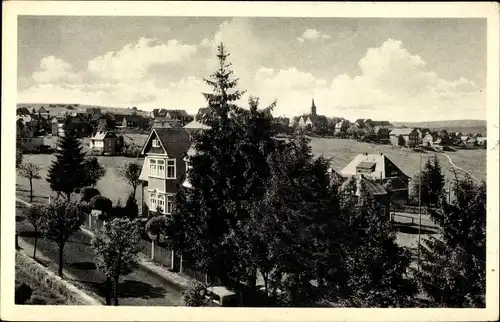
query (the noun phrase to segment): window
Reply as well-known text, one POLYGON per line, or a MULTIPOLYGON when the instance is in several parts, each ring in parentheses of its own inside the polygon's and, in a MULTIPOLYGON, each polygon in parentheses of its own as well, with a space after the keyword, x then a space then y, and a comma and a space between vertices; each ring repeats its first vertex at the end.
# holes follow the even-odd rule
POLYGON ((152 144, 153 147, 160 147, 160 143, 158 139, 153 139, 152 144))
POLYGON ((158 206, 156 195, 155 193, 150 193, 150 207, 152 212, 155 212, 157 210, 158 206))
POLYGON ((149 196, 150 200, 150 211, 155 212, 156 212, 158 208, 160 208, 162 213, 165 214, 171 214, 173 211, 174 196, 173 194, 169 194, 150 192, 149 196))
POLYGON ((157 176, 163 178, 165 177, 165 161, 163 160, 157 160, 157 176))
POLYGON ((161 194, 158 194, 157 201, 158 206, 156 207, 158 207, 163 211, 161 212, 165 213, 165 195, 161 194))
POLYGON ((176 179, 176 159, 170 159, 168 160, 167 161, 167 179, 176 179))
POLYGON ((161 159, 151 159, 149 160, 150 172, 150 176, 164 178, 165 176, 165 161, 161 159))
POLYGON ((156 161, 155 159, 151 159, 149 160, 150 176, 157 176, 157 168, 156 161))
POLYGON ((173 211, 173 209, 174 195, 166 195, 166 214, 171 214, 173 211))

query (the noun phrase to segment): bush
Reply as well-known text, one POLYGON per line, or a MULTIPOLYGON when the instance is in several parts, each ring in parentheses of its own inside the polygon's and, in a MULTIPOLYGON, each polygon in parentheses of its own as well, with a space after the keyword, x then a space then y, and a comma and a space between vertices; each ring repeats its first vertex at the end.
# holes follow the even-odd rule
POLYGON ((45 305, 51 300, 46 297, 39 295, 33 295, 29 301, 28 300, 27 304, 36 305, 45 305))
POLYGON ((24 304, 30 299, 33 292, 33 290, 27 284, 23 283, 21 284, 15 288, 15 304, 24 304))
POLYGON ((183 301, 185 306, 197 307, 204 306, 208 306, 208 301, 206 297, 206 286, 200 283, 196 282, 192 282, 189 287, 189 288, 184 291, 183 296, 183 301))
POLYGON ((90 202, 91 199, 96 196, 101 194, 98 189, 97 189, 93 187, 83 187, 80 192, 80 201, 83 201, 90 202))
POLYGON ((103 212, 110 213, 113 207, 112 202, 110 199, 105 197, 101 195, 97 195, 93 197, 92 197, 89 203, 91 209, 99 210, 103 212))

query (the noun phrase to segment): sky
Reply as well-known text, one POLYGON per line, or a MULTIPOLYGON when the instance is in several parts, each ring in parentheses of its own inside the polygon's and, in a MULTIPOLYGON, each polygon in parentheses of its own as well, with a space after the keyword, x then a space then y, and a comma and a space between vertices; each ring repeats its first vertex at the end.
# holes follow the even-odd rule
POLYGON ((155 108, 183 109, 192 114, 207 104, 202 94, 210 90, 204 81, 217 67, 216 46, 222 41, 229 52, 234 74, 239 80, 239 88, 247 91, 239 103, 245 108, 249 95, 260 97, 261 107, 278 102, 273 114, 277 116, 294 116, 309 112, 313 97, 319 114, 350 119, 365 118, 394 121, 420 121, 462 119, 486 119, 486 19, 349 18, 205 17, 135 17, 19 16, 18 21, 18 103, 73 103, 136 108, 149 111, 155 108))

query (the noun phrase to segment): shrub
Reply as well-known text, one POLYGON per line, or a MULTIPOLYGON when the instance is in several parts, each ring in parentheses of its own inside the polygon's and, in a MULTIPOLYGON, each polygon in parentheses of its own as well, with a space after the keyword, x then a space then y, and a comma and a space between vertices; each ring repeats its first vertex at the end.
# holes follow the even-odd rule
POLYGON ((15 304, 24 304, 30 299, 33 292, 33 290, 27 284, 23 283, 16 287, 15 292, 15 304))
POLYGON ((196 282, 192 282, 188 288, 184 291, 183 296, 183 301, 186 306, 197 307, 204 306, 208 306, 208 301, 206 297, 206 286, 200 283, 196 282))
POLYGON ((96 196, 101 195, 101 194, 98 189, 97 189, 93 187, 85 187, 81 189, 80 194, 80 201, 83 201, 90 202, 91 199, 96 196))
POLYGON ((93 197, 92 197, 89 203, 91 209, 99 210, 103 212, 109 212, 111 211, 113 207, 112 202, 110 199, 105 197, 101 195, 97 195, 93 197))

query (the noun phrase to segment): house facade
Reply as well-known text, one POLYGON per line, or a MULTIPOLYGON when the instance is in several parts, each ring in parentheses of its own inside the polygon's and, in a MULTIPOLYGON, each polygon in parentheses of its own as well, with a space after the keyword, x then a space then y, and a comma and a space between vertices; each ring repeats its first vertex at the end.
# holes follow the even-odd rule
POLYGON ((381 143, 390 143, 390 136, 391 128, 390 128, 386 126, 376 126, 374 129, 374 133, 378 142, 381 143))
POLYGON ((98 132, 93 135, 90 139, 90 149, 94 151, 98 151, 107 154, 114 153, 117 141, 117 136, 111 132, 107 131, 105 132, 98 132))
POLYGON ((426 147, 429 147, 434 145, 434 139, 432 135, 429 132, 425 134, 422 139, 422 145, 426 147))
MULTIPOLYGON (((169 120, 174 123, 179 123, 180 128, 181 127, 192 121, 193 119, 185 110, 181 110, 175 109, 176 110, 162 109, 154 109, 150 114, 151 118, 155 119, 159 118, 169 120)), ((172 125, 174 124, 169 124, 172 125)))
POLYGON ((145 157, 143 167, 140 175, 140 179, 143 184, 144 201, 148 207, 150 212, 154 212, 159 208, 163 214, 171 214, 173 210, 173 204, 175 196, 180 190, 185 177, 186 169, 185 157, 191 145, 190 135, 184 128, 158 128, 152 130, 145 143, 141 152, 145 157))
POLYGON ((335 133, 346 133, 348 128, 350 127, 350 125, 349 121, 346 120, 342 120, 342 121, 336 123, 335 126, 335 133))
POLYGON ((390 133, 390 141, 392 145, 397 146, 401 146, 414 147, 418 146, 420 142, 419 137, 419 133, 415 129, 411 128, 394 128, 390 133))

